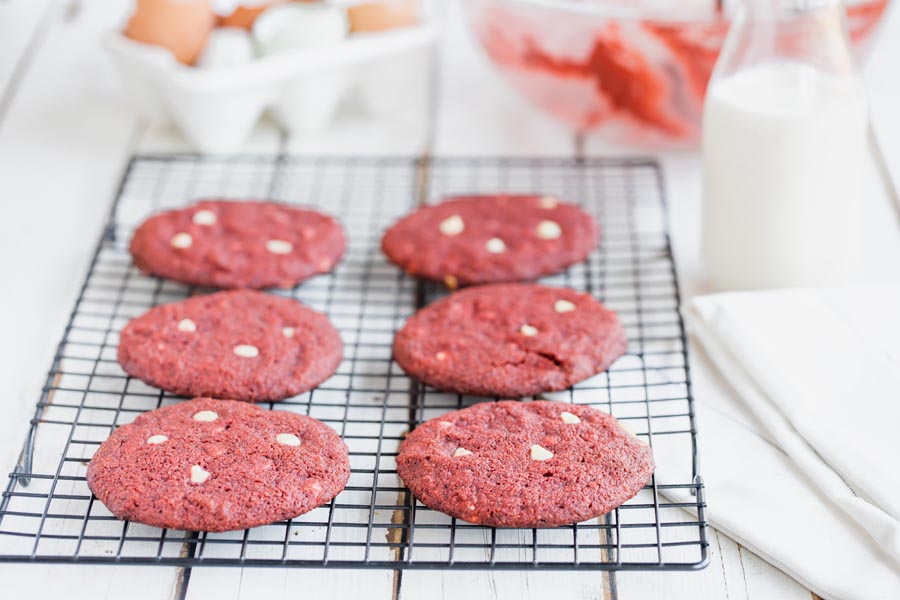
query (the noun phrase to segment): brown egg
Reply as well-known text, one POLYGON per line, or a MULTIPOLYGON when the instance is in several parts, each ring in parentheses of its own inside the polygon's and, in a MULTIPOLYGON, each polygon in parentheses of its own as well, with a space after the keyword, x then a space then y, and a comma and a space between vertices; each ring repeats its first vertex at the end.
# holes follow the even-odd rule
POLYGON ((126 36, 136 41, 162 47, 170 50, 179 62, 190 65, 194 63, 200 54, 215 23, 216 18, 208 0, 137 0, 136 8, 124 30, 126 36))
POLYGON ((381 31, 414 25, 418 22, 418 0, 386 0, 381 2, 369 2, 357 4, 348 7, 347 11, 351 32, 364 32, 381 31))

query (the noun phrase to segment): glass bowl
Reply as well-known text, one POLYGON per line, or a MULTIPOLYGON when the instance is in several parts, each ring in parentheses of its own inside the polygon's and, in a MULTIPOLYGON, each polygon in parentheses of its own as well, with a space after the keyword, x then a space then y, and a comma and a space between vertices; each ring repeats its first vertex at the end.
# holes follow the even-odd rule
MULTIPOLYGON (((517 90, 546 111, 578 131, 596 130, 610 141, 644 147, 695 146, 699 139, 700 117, 706 87, 728 27, 729 4, 723 8, 714 0, 463 0, 468 25, 486 54, 517 90)), ((862 58, 890 0, 847 0, 849 32, 858 58, 862 58)))

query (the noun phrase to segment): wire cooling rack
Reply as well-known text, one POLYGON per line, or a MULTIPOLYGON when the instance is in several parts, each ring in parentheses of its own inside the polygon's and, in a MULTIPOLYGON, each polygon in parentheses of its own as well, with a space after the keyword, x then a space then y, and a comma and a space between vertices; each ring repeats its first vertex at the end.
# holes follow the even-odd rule
POLYGON ((704 491, 697 469, 696 441, 684 333, 678 310, 678 288, 670 249, 659 166, 647 160, 445 159, 440 160, 266 157, 209 158, 192 155, 149 155, 133 158, 125 173, 115 204, 39 399, 20 464, 12 472, 0 506, 0 561, 259 566, 317 566, 391 568, 685 569, 705 567, 707 551, 704 491), (550 398, 595 406, 611 413, 653 447, 658 459, 674 457, 683 480, 663 485, 654 480, 634 498, 604 517, 571 526, 547 529, 491 529, 454 520, 417 502, 397 477, 395 458, 404 435, 419 422, 484 399, 437 392, 407 377, 390 358, 393 334, 417 308, 443 293, 434 285, 417 283, 386 262, 378 247, 384 227, 419 204, 453 193, 540 192, 579 203, 599 220, 604 230, 601 246, 584 262, 544 281, 590 292, 618 312, 630 337, 630 350, 609 371, 550 398), (317 389, 277 404, 277 408, 311 415, 333 426, 349 445, 352 472, 347 488, 330 503, 293 520, 244 531, 212 534, 165 530, 117 520, 90 493, 84 478, 88 460, 111 431, 143 412, 181 400, 127 376, 116 363, 117 335, 126 322, 154 306, 208 291, 146 276, 133 267, 126 248, 132 231, 149 214, 203 197, 270 198, 316 206, 342 218, 351 241, 345 261, 331 274, 315 278, 286 293, 328 314, 344 338, 345 357, 336 374, 317 389), (666 491, 692 501, 669 501, 666 491))

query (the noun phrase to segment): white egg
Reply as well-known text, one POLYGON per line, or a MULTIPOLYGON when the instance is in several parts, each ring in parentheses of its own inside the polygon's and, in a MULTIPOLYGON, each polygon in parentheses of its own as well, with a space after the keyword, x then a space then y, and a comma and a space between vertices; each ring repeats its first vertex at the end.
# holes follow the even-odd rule
POLYGON ((249 33, 244 29, 228 27, 213 30, 202 53, 199 58, 196 66, 203 69, 215 69, 236 67, 250 62, 254 56, 253 47, 249 33))
POLYGON ((349 32, 349 25, 345 10, 337 5, 321 3, 308 4, 302 3, 291 3, 271 7, 259 16, 253 24, 252 33, 254 43, 258 54, 264 56, 289 50, 325 46, 337 43, 346 38, 349 32))

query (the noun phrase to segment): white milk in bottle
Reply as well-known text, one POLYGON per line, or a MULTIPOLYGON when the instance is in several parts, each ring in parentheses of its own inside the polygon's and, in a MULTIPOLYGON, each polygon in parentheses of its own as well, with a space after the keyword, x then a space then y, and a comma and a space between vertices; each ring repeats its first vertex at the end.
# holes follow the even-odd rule
MULTIPOLYGON (((703 125, 703 257, 708 280, 713 289, 724 290, 838 284, 852 280, 859 266, 862 187, 867 158, 867 112, 864 94, 849 57, 839 1, 822 0, 810 11, 834 10, 831 28, 810 37, 810 26, 790 29, 785 25, 791 19, 803 19, 804 10, 781 14, 788 2, 768 0, 770 10, 763 11, 764 20, 742 33, 766 37, 763 43, 742 45, 729 38, 732 51, 756 57, 741 65, 720 68, 722 57, 707 93, 703 125), (799 31, 807 36, 803 44, 785 44, 780 32, 795 35, 799 31), (760 51, 771 43, 771 52, 760 51)), ((815 25, 829 21, 818 16, 815 25)))

